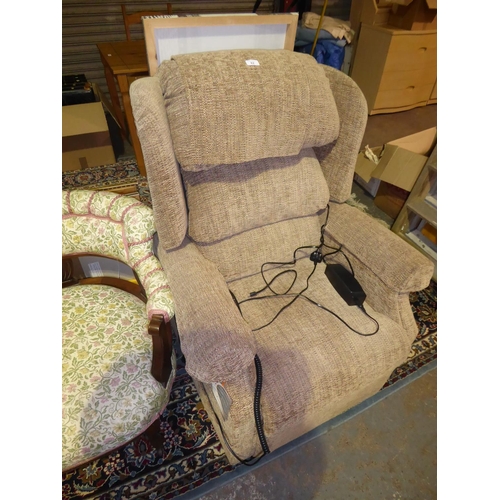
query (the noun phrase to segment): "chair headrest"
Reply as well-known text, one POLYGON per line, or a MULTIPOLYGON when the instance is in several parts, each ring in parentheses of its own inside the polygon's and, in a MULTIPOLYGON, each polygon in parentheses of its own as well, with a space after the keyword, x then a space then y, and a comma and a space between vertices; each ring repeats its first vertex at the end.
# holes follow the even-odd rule
POLYGON ((163 62, 157 73, 163 89, 175 154, 182 168, 189 171, 199 171, 223 164, 235 164, 266 158, 297 155, 303 148, 321 146, 333 142, 338 136, 339 120, 335 101, 323 68, 310 55, 284 50, 256 50, 252 49, 198 53, 173 56, 171 60, 163 62))

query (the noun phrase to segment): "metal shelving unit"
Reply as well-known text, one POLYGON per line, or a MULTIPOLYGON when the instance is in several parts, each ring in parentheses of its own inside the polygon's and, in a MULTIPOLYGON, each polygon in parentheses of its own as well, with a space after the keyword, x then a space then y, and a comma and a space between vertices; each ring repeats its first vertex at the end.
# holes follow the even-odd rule
POLYGON ((434 262, 435 268, 433 278, 437 281, 437 158, 437 145, 436 145, 418 178, 410 194, 393 225, 391 230, 410 244, 426 255, 434 262))

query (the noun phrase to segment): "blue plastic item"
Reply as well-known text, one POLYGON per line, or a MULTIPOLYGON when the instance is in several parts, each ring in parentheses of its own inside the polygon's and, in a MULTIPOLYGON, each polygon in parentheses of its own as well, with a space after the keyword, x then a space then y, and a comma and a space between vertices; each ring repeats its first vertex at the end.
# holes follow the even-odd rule
MULTIPOLYGON (((297 29, 295 43, 297 45, 304 45, 308 43, 312 43, 316 35, 316 29, 306 28, 298 25, 297 29)), ((336 38, 329 32, 321 29, 319 32, 318 37, 319 40, 325 39, 330 40, 337 45, 341 46, 345 46, 347 44, 347 40, 343 38, 342 39, 336 38)))
MULTIPOLYGON (((339 70, 341 69, 345 55, 345 48, 339 46, 330 40, 322 39, 318 39, 313 56, 317 61, 319 63, 333 67, 339 70)), ((311 54, 312 42, 308 44, 295 47, 295 51, 311 54)))

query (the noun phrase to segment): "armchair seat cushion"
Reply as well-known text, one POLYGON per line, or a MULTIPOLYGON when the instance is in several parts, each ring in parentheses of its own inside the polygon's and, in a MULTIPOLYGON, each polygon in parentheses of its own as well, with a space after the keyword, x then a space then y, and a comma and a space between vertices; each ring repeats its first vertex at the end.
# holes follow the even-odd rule
MULTIPOLYGON (((376 312, 365 302, 364 306, 369 314, 376 319, 381 327, 376 335, 363 337, 350 330, 336 317, 303 298, 298 298, 292 306, 286 309, 268 326, 255 332, 263 373, 262 405, 266 437, 270 436, 270 447, 275 449, 348 409, 367 397, 366 392, 374 380, 387 379, 394 367, 403 362, 410 352, 412 339, 398 324, 382 314, 376 312)), ((355 329, 363 333, 372 333, 377 326, 355 306, 348 306, 337 293, 324 274, 325 264, 321 263, 309 281, 309 287, 304 295, 334 312, 355 329)), ((240 305, 243 316, 248 322, 251 328, 255 329, 269 322, 281 308, 291 301, 294 297, 274 297, 246 302, 240 305)), ((260 290, 264 285, 260 274, 229 283, 230 288, 239 302, 248 297, 251 292, 260 290)), ((296 267, 298 278, 290 293, 296 293, 305 287, 307 277, 313 269, 313 263, 307 258, 299 260, 296 267)), ((276 292, 285 292, 294 277, 285 275, 276 279, 272 285, 276 292)), ((282 269, 276 269, 265 274, 269 282, 282 269)), ((247 440, 256 433, 250 421, 247 440)), ((268 290, 256 296, 273 295, 268 290)), ((231 397, 231 383, 226 387, 231 397)), ((237 434, 239 429, 231 429, 237 434)))
MULTIPOLYGON (((63 418, 63 470, 74 467, 92 458, 124 444, 139 434, 138 429, 146 429, 161 413, 168 401, 173 371, 166 389, 150 373, 152 353, 152 342, 148 332, 148 318, 145 304, 138 298, 124 291, 105 285, 82 285, 62 289, 63 360, 62 368, 63 418)), ((175 368, 175 358, 171 364, 175 368)))

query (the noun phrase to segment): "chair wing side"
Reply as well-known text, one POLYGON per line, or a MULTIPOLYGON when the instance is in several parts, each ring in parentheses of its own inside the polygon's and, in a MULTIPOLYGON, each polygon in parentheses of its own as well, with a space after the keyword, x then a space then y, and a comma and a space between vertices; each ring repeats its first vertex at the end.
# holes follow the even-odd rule
POLYGON ((335 99, 340 121, 340 130, 338 138, 334 144, 330 144, 314 149, 321 165, 330 190, 330 200, 343 204, 350 196, 356 161, 364 134, 368 116, 368 110, 365 97, 355 82, 348 76, 342 72, 331 67, 323 65, 324 71, 330 82, 330 87, 335 99))
POLYGON ((145 161, 151 195, 155 203, 154 218, 161 246, 166 249, 178 247, 182 243, 187 232, 188 224, 187 210, 183 186, 178 164, 174 154, 161 86, 157 77, 147 77, 136 81, 130 87, 131 102, 138 135, 141 145, 145 161))

